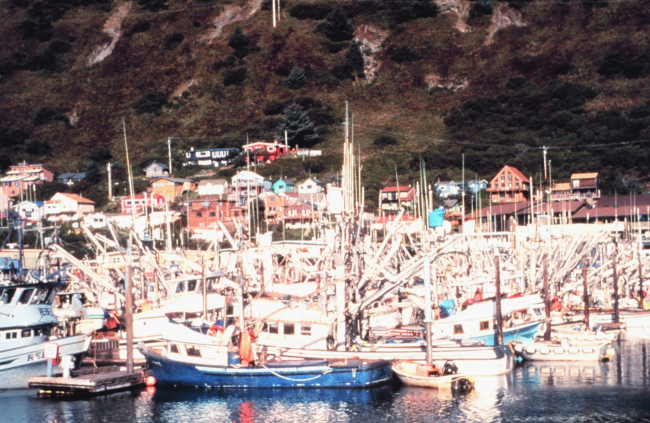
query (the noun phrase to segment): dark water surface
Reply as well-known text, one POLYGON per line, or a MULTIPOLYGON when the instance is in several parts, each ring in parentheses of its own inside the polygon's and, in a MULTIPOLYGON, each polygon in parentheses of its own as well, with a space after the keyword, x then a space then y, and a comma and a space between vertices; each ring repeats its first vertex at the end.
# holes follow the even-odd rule
POLYGON ((225 391, 203 389, 126 392, 84 400, 55 400, 38 397, 36 391, 8 391, 0 394, 0 421, 5 422, 236 422, 424 422, 506 421, 650 422, 650 339, 624 339, 617 344, 621 352, 609 363, 524 363, 507 376, 477 379, 475 392, 465 396, 454 396, 426 389, 386 386, 370 390, 269 390, 225 391))

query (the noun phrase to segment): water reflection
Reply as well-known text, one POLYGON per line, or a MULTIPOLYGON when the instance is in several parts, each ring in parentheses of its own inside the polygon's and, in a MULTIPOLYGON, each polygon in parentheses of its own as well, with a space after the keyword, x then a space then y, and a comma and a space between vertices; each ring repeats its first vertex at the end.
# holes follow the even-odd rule
POLYGON ((617 346, 619 353, 608 363, 523 363, 510 374, 498 377, 482 377, 475 380, 475 391, 467 395, 453 396, 450 392, 397 386, 385 386, 370 390, 265 390, 149 389, 138 392, 127 392, 84 400, 56 400, 37 397, 34 391, 14 391, 0 394, 0 421, 23 422, 110 422, 114 421, 161 422, 333 422, 422 422, 445 421, 457 422, 474 421, 553 421, 557 420, 631 422, 650 421, 650 355, 650 340, 623 339, 617 346))

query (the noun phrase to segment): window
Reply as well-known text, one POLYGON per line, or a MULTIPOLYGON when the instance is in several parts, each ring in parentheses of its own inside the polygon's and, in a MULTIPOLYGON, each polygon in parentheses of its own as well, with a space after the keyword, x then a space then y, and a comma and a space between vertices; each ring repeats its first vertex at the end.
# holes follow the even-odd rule
POLYGON ((216 216, 216 212, 209 212, 209 216, 211 217, 215 217, 216 216))
POLYGON ((191 345, 186 345, 187 356, 194 357, 201 357, 201 354, 200 347, 195 346, 191 345))
POLYGON ((485 330, 489 330, 489 321, 481 321, 480 324, 480 329, 481 331, 485 330))
POLYGON ((202 217, 202 212, 197 212, 196 215, 196 217, 202 217))
POLYGON ((294 335, 295 333, 295 325, 293 324, 284 323, 284 335, 294 335))
POLYGON ((189 281, 188 282, 188 291, 191 292, 195 290, 197 285, 197 280, 191 280, 189 281))
POLYGON ((311 336, 311 325, 308 325, 302 324, 300 334, 303 336, 311 336))
POLYGON ((173 353, 180 354, 180 352, 177 344, 170 344, 170 352, 173 353))
POLYGON ((508 180, 511 181, 512 181, 512 175, 508 175, 508 180))
POLYGON ((503 175, 501 175, 501 181, 505 181, 505 176, 503 175))
POLYGON ((519 182, 516 182, 515 185, 516 188, 519 188, 520 186, 519 182))
POLYGON ((269 324, 268 325, 268 329, 269 333, 274 334, 278 334, 278 323, 271 323, 269 324))
POLYGON ((18 304, 28 304, 34 291, 34 289, 25 289, 22 293, 18 301, 18 304))
POLYGON ((21 334, 21 338, 26 338, 31 337, 31 330, 27 329, 23 330, 22 330, 21 334))
POLYGON ((454 329, 454 335, 460 334, 464 334, 463 328, 461 324, 457 324, 459 325, 454 325, 453 331, 454 329))
POLYGON ((0 298, 0 304, 10 304, 13 299, 14 293, 15 295, 16 289, 14 288, 12 289, 7 289, 3 292, 1 297, 0 298))
POLYGON ((37 328, 35 329, 34 330, 34 334, 35 338, 36 336, 40 336, 44 333, 43 332, 41 328, 37 328))

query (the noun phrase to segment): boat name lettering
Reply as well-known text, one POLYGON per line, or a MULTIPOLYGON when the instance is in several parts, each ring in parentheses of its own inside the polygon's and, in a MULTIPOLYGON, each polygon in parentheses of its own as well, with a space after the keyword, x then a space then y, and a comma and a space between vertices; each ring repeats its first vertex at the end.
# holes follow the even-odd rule
POLYGON ((28 362, 35 361, 43 358, 43 352, 41 351, 33 353, 29 354, 28 353, 27 360, 28 362))

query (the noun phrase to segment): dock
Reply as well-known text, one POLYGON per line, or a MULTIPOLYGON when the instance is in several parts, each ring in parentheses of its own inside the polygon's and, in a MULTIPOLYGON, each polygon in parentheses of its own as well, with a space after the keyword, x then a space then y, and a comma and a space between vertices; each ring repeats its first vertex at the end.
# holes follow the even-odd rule
POLYGON ((39 395, 49 395, 53 396, 64 395, 91 395, 104 394, 118 391, 134 389, 144 387, 146 377, 149 376, 148 371, 144 370, 137 370, 130 374, 125 371, 121 370, 116 366, 97 369, 81 369, 73 372, 72 377, 66 378, 59 376, 48 377, 44 376, 30 377, 28 385, 30 389, 39 389, 39 395))

